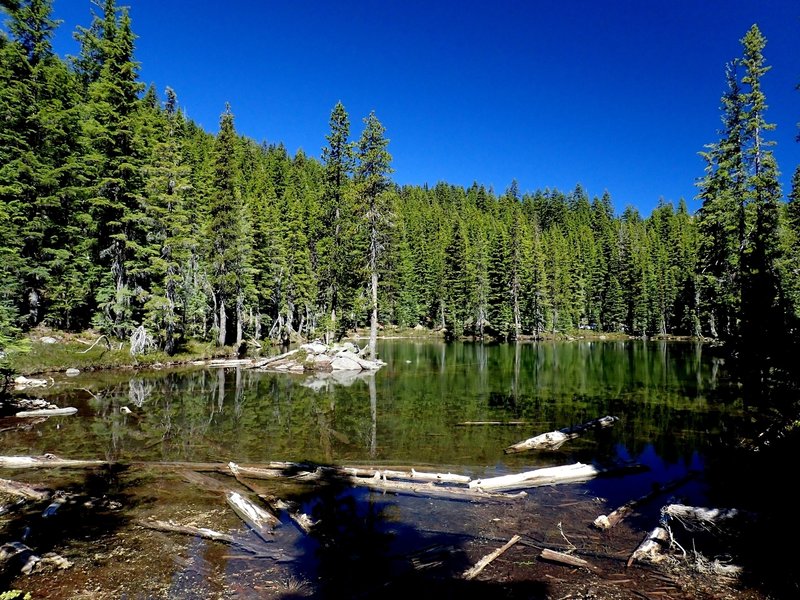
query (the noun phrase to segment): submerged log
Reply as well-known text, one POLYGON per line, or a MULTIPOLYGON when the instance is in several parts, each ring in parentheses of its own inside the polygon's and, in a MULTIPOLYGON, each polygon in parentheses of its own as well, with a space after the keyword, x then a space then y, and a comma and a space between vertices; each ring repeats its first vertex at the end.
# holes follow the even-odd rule
POLYGON ((238 547, 248 552, 259 556, 272 558, 278 561, 287 561, 294 560, 294 557, 289 556, 281 551, 275 551, 263 546, 255 546, 237 539, 230 535, 206 528, 200 528, 192 526, 177 524, 171 521, 151 520, 142 520, 137 523, 143 527, 149 529, 162 532, 173 533, 206 539, 223 543, 238 547))
POLYGON ((240 518, 260 537, 268 542, 273 529, 280 524, 280 520, 274 515, 268 511, 258 506, 237 492, 227 492, 226 499, 229 505, 240 518))
POLYGON ((585 481, 593 478, 600 474, 600 470, 593 466, 580 463, 576 463, 568 465, 544 468, 517 474, 474 480, 469 482, 469 488, 484 490, 504 490, 585 481))
POLYGON ((546 433, 524 440, 506 448, 505 453, 515 453, 535 449, 555 450, 559 448, 567 441, 578 437, 588 430, 605 428, 612 426, 619 418, 612 416, 605 416, 581 424, 546 433))
POLYGON ((21 469, 28 468, 81 468, 103 466, 111 464, 107 461, 95 460, 80 460, 62 459, 52 454, 46 454, 38 457, 30 456, 0 456, 0 468, 17 468, 21 469))
POLYGON ((52 493, 50 490, 40 489, 28 484, 5 479, 0 479, 0 491, 12 495, 21 497, 29 500, 42 501, 49 499, 52 493))
POLYGON ((17 412, 15 416, 21 418, 25 417, 56 416, 63 416, 75 414, 79 411, 74 407, 64 407, 66 408, 45 409, 41 409, 22 411, 17 412))
POLYGON ((652 491, 636 499, 631 500, 607 515, 601 515, 597 517, 593 523, 594 527, 601 530, 607 530, 613 527, 634 511, 636 507, 647 502, 660 495, 677 488, 696 476, 696 473, 693 472, 683 477, 667 483, 656 485, 652 491))
POLYGON ((263 500, 275 511, 284 511, 295 524, 305 533, 309 534, 314 526, 318 523, 314 521, 306 514, 298 511, 296 505, 293 503, 286 502, 276 497, 264 494, 259 494, 259 498, 263 500))
POLYGON ((597 572, 599 569, 584 559, 568 554, 544 548, 541 552, 540 557, 541 559, 577 567, 585 568, 597 572))
POLYGON ((506 544, 480 559, 473 567, 465 571, 462 575, 463 578, 467 580, 473 580, 483 569, 517 543, 522 537, 518 535, 514 535, 506 544))
POLYGON ((530 424, 526 421, 467 421, 458 423, 457 422, 457 426, 522 426, 530 424))
POLYGON ((635 561, 646 561, 654 563, 659 562, 665 558, 663 551, 668 545, 670 541, 670 534, 664 527, 658 526, 651 531, 629 557, 626 564, 629 568, 635 561))

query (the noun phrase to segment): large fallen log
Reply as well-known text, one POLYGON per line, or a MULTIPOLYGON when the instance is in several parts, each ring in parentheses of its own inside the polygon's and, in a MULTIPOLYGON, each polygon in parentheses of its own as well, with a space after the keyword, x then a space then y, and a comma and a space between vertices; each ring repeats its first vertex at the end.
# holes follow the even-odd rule
POLYGON ((171 521, 151 520, 141 520, 137 523, 145 528, 157 531, 173 533, 206 539, 223 543, 235 546, 260 557, 267 557, 272 558, 278 561, 290 561, 295 559, 281 551, 275 551, 261 545, 256 546, 237 539, 230 535, 206 528, 200 528, 192 526, 177 524, 171 521))
POLYGON ((268 541, 273 529, 280 524, 280 520, 273 514, 257 505, 237 492, 231 491, 226 494, 226 499, 229 505, 240 518, 260 537, 264 540, 268 541))
POLYGON ((310 464, 286 462, 275 462, 267 463, 265 467, 247 467, 232 462, 227 465, 231 473, 235 476, 241 476, 256 479, 269 479, 288 478, 298 481, 315 481, 326 475, 334 477, 338 476, 348 478, 353 476, 364 477, 373 477, 378 476, 383 479, 403 479, 449 483, 468 483, 472 479, 465 475, 446 473, 434 473, 412 470, 399 470, 388 468, 384 469, 368 467, 322 466, 310 464))
POLYGON ((467 580, 473 580, 483 569, 517 543, 522 537, 518 535, 514 535, 506 544, 480 559, 473 567, 465 571, 462 575, 463 578, 467 580))
POLYGON ((524 440, 506 448, 505 453, 515 453, 535 449, 555 450, 559 448, 567 441, 578 437, 587 431, 609 427, 619 420, 613 416, 605 416, 581 424, 546 433, 524 440))
POLYGON ((470 501, 476 500, 485 501, 498 501, 503 502, 517 500, 526 496, 524 492, 516 494, 493 493, 481 489, 459 486, 438 485, 432 482, 419 483, 385 480, 378 477, 369 478, 363 477, 351 477, 350 481, 353 485, 365 487, 380 491, 400 494, 470 501))
POLYGON ((663 552, 670 542, 670 534, 664 527, 658 526, 651 531, 629 557, 626 564, 629 568, 635 561, 645 561, 653 563, 659 562, 665 558, 663 552))
POLYGON ((522 473, 470 481, 468 485, 470 489, 479 489, 484 491, 493 490, 505 490, 556 484, 586 481, 599 475, 601 471, 593 466, 580 463, 576 463, 568 465, 543 468, 522 473))
POLYGON ((461 427, 470 426, 524 426, 530 424, 526 421, 519 420, 515 421, 468 421, 457 423, 457 426, 463 426, 461 427))
POLYGON ((655 485, 652 491, 636 499, 630 501, 621 506, 607 515, 601 515, 597 517, 593 523, 594 527, 601 530, 607 530, 613 527, 634 511, 638 506, 647 502, 660 495, 677 488, 696 476, 696 472, 691 472, 685 476, 667 483, 655 485))
POLYGON ((29 468, 81 468, 103 466, 111 464, 107 461, 95 460, 80 460, 62 459, 52 454, 46 454, 38 457, 28 456, 0 456, 0 468, 20 469, 29 468))

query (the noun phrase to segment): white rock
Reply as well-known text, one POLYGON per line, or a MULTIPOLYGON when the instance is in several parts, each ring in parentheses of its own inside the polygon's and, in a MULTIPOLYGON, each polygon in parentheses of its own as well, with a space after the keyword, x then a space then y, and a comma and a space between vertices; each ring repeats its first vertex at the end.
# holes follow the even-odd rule
POLYGON ((322 354, 326 352, 327 348, 328 347, 323 344, 315 342, 304 344, 299 348, 313 354, 322 354))
POLYGON ((45 337, 41 337, 39 341, 42 343, 47 344, 54 344, 58 342, 55 338, 48 336, 43 336, 45 337))
POLYGON ((336 371, 345 370, 349 370, 360 371, 362 368, 360 364, 356 361, 346 356, 338 355, 332 360, 330 365, 332 370, 336 371))
POLYGON ((66 375, 69 376, 76 376, 80 374, 80 370, 76 368, 68 368, 66 371, 66 375))

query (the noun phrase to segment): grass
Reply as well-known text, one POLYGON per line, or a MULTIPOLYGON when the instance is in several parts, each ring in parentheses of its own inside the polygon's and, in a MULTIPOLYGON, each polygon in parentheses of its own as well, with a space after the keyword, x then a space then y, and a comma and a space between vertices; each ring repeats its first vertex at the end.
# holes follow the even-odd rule
POLYGON ((85 370, 120 368, 142 368, 155 365, 178 364, 219 357, 227 357, 235 354, 234 349, 229 347, 218 348, 211 344, 191 340, 179 352, 172 356, 160 351, 134 356, 130 355, 130 344, 126 341, 104 339, 92 347, 99 336, 94 332, 85 332, 81 334, 71 334, 59 332, 36 330, 30 337, 29 347, 27 351, 13 354, 8 357, 8 365, 14 372, 24 375, 52 372, 64 371, 70 368, 85 370), (47 336, 56 338, 56 343, 43 343, 40 338, 47 336))

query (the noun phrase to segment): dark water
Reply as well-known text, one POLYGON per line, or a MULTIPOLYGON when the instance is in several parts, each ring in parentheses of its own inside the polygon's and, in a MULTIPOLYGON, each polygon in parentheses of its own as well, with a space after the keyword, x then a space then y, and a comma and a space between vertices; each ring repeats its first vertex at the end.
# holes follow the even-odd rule
MULTIPOLYGON (((77 406, 77 416, 52 418, 24 429, 9 429, 0 434, 0 453, 38 456, 49 451, 63 457, 137 461, 167 461, 259 463, 280 460, 341 464, 407 465, 484 476, 581 461, 605 467, 638 464, 647 468, 621 478, 605 478, 569 487, 573 496, 604 499, 598 513, 647 492, 651 487, 697 471, 701 474, 680 490, 686 502, 702 504, 709 493, 701 473, 747 421, 737 386, 729 382, 723 363, 695 344, 658 342, 576 342, 487 346, 476 344, 386 340, 379 345, 379 354, 389 364, 373 376, 314 377, 257 372, 238 368, 193 368, 136 373, 85 373, 73 378, 61 377, 39 395, 61 406, 77 406), (571 441, 559 452, 504 455, 502 448, 531 436, 608 414, 621 419, 614 427, 571 441), (467 421, 526 421, 526 426, 464 426, 467 421)), ((412 498, 395 501, 390 497, 332 487, 322 492, 298 492, 295 498, 324 524, 315 540, 293 540, 294 551, 308 557, 297 577, 305 581, 336 582, 339 562, 349 552, 360 568, 382 576, 393 568, 384 557, 405 555, 421 545, 422 531, 435 529, 456 535, 467 530, 464 504, 430 513, 431 501, 412 498), (335 551, 326 541, 336 538, 335 551)), ((130 504, 130 519, 159 511, 174 490, 152 479, 133 485, 115 480, 113 491, 130 504)), ((180 585, 195 586, 242 571, 224 560, 207 558, 206 574, 174 567, 172 596, 181 597, 180 585)), ((236 527, 236 518, 220 517, 223 524, 236 527)), ((211 496, 201 500, 210 506, 218 500, 211 496)), ((197 542, 203 553, 208 553, 207 542, 197 542)), ((91 537, 77 530, 74 539, 91 537)))

